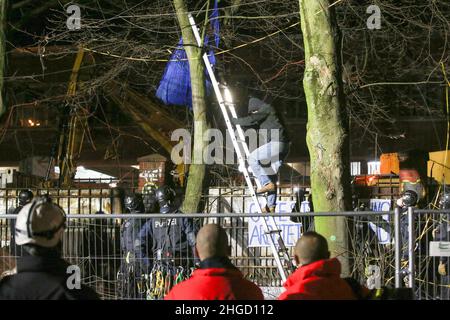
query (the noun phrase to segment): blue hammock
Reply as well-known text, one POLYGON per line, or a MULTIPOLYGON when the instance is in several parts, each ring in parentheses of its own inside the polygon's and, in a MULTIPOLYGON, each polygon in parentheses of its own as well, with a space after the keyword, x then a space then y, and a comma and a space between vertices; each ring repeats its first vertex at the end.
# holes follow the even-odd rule
MULTIPOLYGON (((183 41, 181 38, 176 49, 170 58, 170 60, 167 64, 161 81, 157 90, 156 95, 164 104, 169 105, 187 106, 192 110, 192 91, 191 86, 189 65, 186 53, 183 47, 183 41)), ((219 29, 220 29, 218 17, 218 0, 215 0, 213 11, 209 17, 214 34, 214 42, 216 49, 219 44, 219 29)), ((208 96, 212 89, 212 84, 206 72, 206 77, 205 84, 208 96)), ((208 53, 210 64, 214 66, 216 62, 213 49, 210 49, 208 53)), ((206 47, 211 47, 211 42, 210 37, 206 36, 204 42, 206 47)))

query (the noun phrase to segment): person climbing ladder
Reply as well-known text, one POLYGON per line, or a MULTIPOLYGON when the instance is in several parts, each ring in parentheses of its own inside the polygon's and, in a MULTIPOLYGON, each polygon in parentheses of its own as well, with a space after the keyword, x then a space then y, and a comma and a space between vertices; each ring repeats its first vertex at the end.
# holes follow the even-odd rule
POLYGON ((277 191, 278 171, 289 152, 290 145, 290 141, 287 135, 286 130, 281 118, 277 113, 273 106, 254 96, 250 96, 248 107, 248 116, 241 118, 232 118, 231 120, 234 125, 239 125, 243 127, 254 127, 261 133, 260 137, 266 137, 265 141, 260 142, 259 147, 250 153, 248 161, 253 173, 262 186, 255 192, 259 194, 267 193, 267 206, 263 208, 263 212, 275 212, 277 191))

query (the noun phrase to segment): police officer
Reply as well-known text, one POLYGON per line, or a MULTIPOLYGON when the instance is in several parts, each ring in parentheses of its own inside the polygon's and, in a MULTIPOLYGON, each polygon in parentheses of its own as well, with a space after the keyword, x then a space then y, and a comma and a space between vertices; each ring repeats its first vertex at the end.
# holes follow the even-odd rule
POLYGON ((142 192, 143 196, 143 201, 145 212, 146 213, 155 213, 159 212, 158 202, 156 199, 156 193, 157 187, 153 184, 147 183, 149 184, 144 185, 142 192))
MULTIPOLYGON (((194 265, 195 237, 199 228, 192 218, 150 218, 144 225, 139 234, 139 239, 136 250, 144 265, 151 274, 155 267, 163 271, 168 280, 171 281, 171 275, 175 274, 174 270, 181 269, 186 270, 194 265)), ((174 205, 175 195, 175 191, 168 186, 162 186, 156 190, 155 195, 159 205, 160 213, 165 214, 182 212, 174 205)), ((165 292, 167 293, 172 284, 165 282, 165 292)), ((156 294, 157 298, 162 298, 163 294, 160 295, 156 294)))
MULTIPOLYGON (((27 204, 31 202, 34 196, 30 189, 23 189, 25 190, 21 190, 18 196, 18 202, 19 206, 12 211, 12 215, 13 214, 17 215, 23 207, 27 204)), ((10 222, 10 245, 11 255, 14 256, 21 256, 22 252, 21 248, 16 245, 15 232, 16 219, 11 219, 10 222)))
MULTIPOLYGON (((314 209, 312 201, 312 197, 311 193, 307 193, 306 188, 300 188, 296 193, 296 202, 294 207, 292 211, 294 213, 299 213, 314 212, 314 209)), ((302 223, 302 227, 304 232, 314 230, 314 217, 312 216, 310 217, 306 216, 304 217, 290 217, 290 221, 297 223, 302 223)))
MULTIPOLYGON (((140 219, 128 218, 123 221, 121 228, 121 249, 122 257, 120 269, 118 275, 118 281, 119 285, 118 292, 119 297, 128 299, 135 298, 140 298, 143 291, 141 280, 142 271, 136 258, 135 243, 138 238, 139 232, 144 222, 140 219)), ((135 192, 134 194, 126 196, 124 201, 125 207, 128 213, 144 213, 144 208, 142 195, 135 192)))
POLYGON ((399 199, 397 199, 396 204, 400 210, 401 216, 400 221, 400 225, 402 248, 402 253, 401 257, 403 261, 408 259, 408 218, 406 214, 409 207, 415 207, 418 203, 419 197, 416 191, 412 190, 405 190, 399 199))
MULTIPOLYGON (((400 209, 401 217, 400 216, 401 250, 401 259, 403 263, 409 259, 409 248, 408 244, 409 240, 409 228, 408 217, 407 212, 409 207, 417 207, 422 197, 417 193, 416 189, 408 189, 403 191, 402 195, 396 202, 397 207, 400 209)), ((413 251, 426 252, 427 242, 426 243, 428 237, 420 237, 413 244, 413 251)), ((403 280, 404 280, 406 286, 411 285, 408 283, 409 279, 407 275, 407 271, 408 270, 404 269, 401 271, 404 276, 403 280)), ((417 224, 422 222, 420 220, 415 222, 416 228, 422 230, 423 226, 417 224)), ((419 273, 424 271, 426 269, 420 270, 418 268, 417 272, 419 273)), ((416 257, 417 260, 421 257, 416 257)), ((423 275, 419 275, 420 278, 423 275)), ((419 260, 415 262, 418 263, 419 260)))
MULTIPOLYGON (((450 291, 449 287, 450 281, 450 277, 448 273, 448 257, 440 257, 438 272, 441 277, 441 287, 440 298, 446 300, 450 299, 450 291)), ((450 237, 450 223, 449 225, 450 214, 442 214, 440 218, 440 222, 438 226, 433 232, 433 236, 435 241, 449 241, 450 237)), ((444 190, 439 199, 439 210, 450 210, 450 190, 444 190)))

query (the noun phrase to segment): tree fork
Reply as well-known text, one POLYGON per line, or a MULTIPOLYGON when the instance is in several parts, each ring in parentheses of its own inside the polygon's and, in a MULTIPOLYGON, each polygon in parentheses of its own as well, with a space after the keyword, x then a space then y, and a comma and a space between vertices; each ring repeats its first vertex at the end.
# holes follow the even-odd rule
MULTIPOLYGON (((335 212, 349 210, 350 196, 350 186, 348 146, 348 124, 342 85, 339 49, 339 34, 337 24, 335 20, 334 9, 328 0, 299 0, 301 27, 303 36, 305 55, 305 68, 303 84, 308 110, 307 137, 307 143, 310 155, 312 195, 315 211, 322 212, 330 211, 335 212)), ((327 238, 332 256, 338 256, 342 264, 342 274, 349 274, 347 227, 345 217, 315 217, 315 230, 327 238)))

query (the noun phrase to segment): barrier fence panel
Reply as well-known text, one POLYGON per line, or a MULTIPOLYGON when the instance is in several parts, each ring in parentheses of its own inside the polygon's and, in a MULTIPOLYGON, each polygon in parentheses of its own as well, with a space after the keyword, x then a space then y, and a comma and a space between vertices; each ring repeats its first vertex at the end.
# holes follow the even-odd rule
POLYGON ((395 249, 393 215, 388 212, 380 214, 378 211, 376 215, 358 215, 347 217, 349 248, 350 252, 348 256, 350 261, 350 275, 366 286, 370 289, 377 289, 386 286, 395 287, 395 249))
POLYGON ((422 210, 413 210, 414 215, 413 218, 415 234, 414 248, 415 253, 414 262, 415 268, 414 279, 415 289, 418 299, 433 299, 450 300, 450 282, 449 269, 450 265, 449 261, 450 251, 450 234, 449 223, 450 211, 422 210))
MULTIPOLYGON (((267 235, 258 233, 258 214, 228 214, 171 214, 167 215, 135 214, 69 214, 62 247, 63 257, 70 263, 80 268, 82 282, 96 289, 103 299, 159 299, 176 283, 189 277, 197 261, 189 244, 189 232, 206 223, 219 223, 227 232, 232 250, 231 260, 241 270, 245 277, 263 287, 281 287, 282 283, 273 258, 264 241, 267 235), (157 252, 153 246, 161 247, 161 243, 165 250, 157 252), (171 231, 164 232, 169 226, 171 231)), ((298 237, 297 226, 300 234, 304 232, 306 221, 310 230, 315 228, 311 225, 311 216, 345 214, 348 223, 350 275, 369 288, 378 288, 384 286, 395 287, 395 264, 396 248, 394 218, 393 212, 348 212, 337 213, 274 214, 277 218, 293 258, 292 247, 298 237)), ((400 286, 411 286, 409 270, 413 271, 415 292, 418 299, 449 299, 449 258, 435 256, 449 254, 448 212, 434 211, 412 211, 413 224, 406 213, 400 214, 398 256, 400 260, 400 286), (411 224, 413 229, 414 241, 409 241, 411 224), (409 248, 413 248, 415 253, 411 261, 409 248)), ((10 243, 16 215, 2 215, 0 219, 1 258, 0 272, 14 269, 16 258, 22 254, 22 248, 10 243)))
MULTIPOLYGON (((44 195, 48 195, 52 198, 54 202, 61 206, 67 214, 85 214, 101 212, 105 213, 118 212, 122 210, 118 205, 114 206, 116 204, 121 203, 116 201, 118 196, 114 189, 97 187, 99 188, 92 188, 56 189, 43 189, 39 188, 31 190, 34 196, 44 195)), ((18 206, 18 195, 22 189, 13 189, 9 188, 5 189, 0 188, 0 214, 13 213, 15 208, 18 206)))

